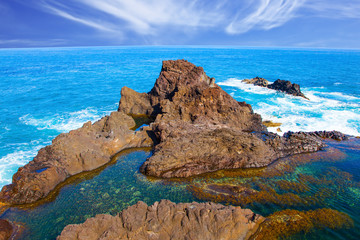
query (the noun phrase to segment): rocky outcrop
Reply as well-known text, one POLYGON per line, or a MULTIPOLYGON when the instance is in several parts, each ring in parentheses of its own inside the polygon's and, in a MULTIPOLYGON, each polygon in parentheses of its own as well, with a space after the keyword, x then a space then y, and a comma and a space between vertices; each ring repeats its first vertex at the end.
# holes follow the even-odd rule
POLYGON ((12 184, 4 186, 0 194, 0 201, 12 204, 17 204, 32 203, 47 196, 57 185, 69 177, 82 172, 95 169, 105 164, 110 161, 112 156, 123 149, 135 147, 151 147, 153 143, 146 130, 135 132, 129 129, 135 126, 134 119, 120 112, 114 112, 109 116, 105 117, 93 124, 90 122, 85 123, 82 128, 58 135, 52 142, 52 144, 41 149, 33 160, 23 167, 19 168, 18 172, 13 177, 12 184))
POLYGON ((297 84, 293 84, 289 81, 277 79, 273 84, 269 84, 268 80, 258 77, 254 77, 256 78, 242 80, 242 82, 249 84, 252 84, 256 86, 266 87, 270 89, 272 89, 283 92, 290 95, 302 97, 306 99, 308 99, 300 90, 300 86, 297 84))
MULTIPOLYGON (((140 93, 133 92, 132 98, 141 99, 141 101, 127 102, 122 95, 119 107, 119 111, 129 114, 134 114, 134 111, 129 111, 129 109, 138 108, 143 105, 142 110, 137 109, 136 114, 143 114, 145 115, 149 113, 149 103, 152 107, 151 115, 158 118, 155 122, 166 122, 172 120, 179 120, 189 122, 194 124, 206 122, 210 124, 225 124, 230 127, 234 127, 239 128, 245 131, 261 131, 266 129, 261 123, 261 116, 252 112, 252 107, 244 102, 238 102, 214 83, 215 80, 207 76, 202 67, 198 67, 189 62, 182 60, 170 61, 164 61, 160 75, 151 91, 147 95, 139 95, 140 93)), ((125 86, 122 91, 127 93, 131 91, 124 90, 125 86)), ((131 99, 127 94, 126 99, 131 99)))
POLYGON ((124 210, 116 216, 104 215, 98 215, 94 218, 90 218, 82 224, 68 225, 57 239, 59 240, 74 239, 167 239, 189 239, 198 240, 202 239, 215 240, 219 239, 232 240, 246 239, 256 231, 259 225, 264 219, 263 217, 254 213, 248 209, 242 209, 239 207, 227 206, 211 203, 182 203, 176 204, 166 200, 161 200, 160 202, 156 202, 151 206, 147 206, 144 202, 140 202, 124 210))
POLYGON ((297 84, 293 84, 289 81, 277 79, 274 83, 267 86, 268 88, 276 90, 281 91, 294 96, 298 96, 308 99, 300 90, 300 86, 297 84))
POLYGON ((255 167, 263 167, 268 165, 275 160, 282 157, 305 152, 314 152, 319 150, 326 145, 317 137, 311 134, 301 133, 287 133, 285 137, 281 137, 276 134, 265 132, 255 132, 251 133, 221 125, 201 124, 191 124, 181 121, 171 121, 164 123, 155 123, 152 128, 159 136, 160 142, 155 148, 153 155, 141 166, 140 171, 147 175, 165 178, 180 177, 187 177, 204 173, 216 171, 222 169, 246 168, 255 167))
MULTIPOLYGON (((312 135, 290 134, 285 137, 281 137, 267 132, 260 115, 254 113, 250 105, 243 102, 238 102, 214 83, 214 79, 207 76, 203 69, 183 60, 171 61, 164 61, 160 75, 151 91, 147 94, 132 92, 133 97, 128 96, 120 101, 119 111, 129 114, 135 113, 131 109, 138 108, 136 114, 149 114, 155 118, 155 122, 151 126, 159 142, 156 146, 153 155, 141 166, 140 171, 147 175, 166 178, 177 177, 185 177, 223 169, 257 167, 266 166, 278 158, 299 153, 317 151, 325 146, 320 139, 312 135), (138 99, 133 102, 127 102, 126 99, 138 99), (148 110, 151 104, 152 110, 148 110)), ((267 80, 258 77, 255 82, 260 85, 267 80)), ((131 92, 128 90, 123 90, 127 94, 131 92)))

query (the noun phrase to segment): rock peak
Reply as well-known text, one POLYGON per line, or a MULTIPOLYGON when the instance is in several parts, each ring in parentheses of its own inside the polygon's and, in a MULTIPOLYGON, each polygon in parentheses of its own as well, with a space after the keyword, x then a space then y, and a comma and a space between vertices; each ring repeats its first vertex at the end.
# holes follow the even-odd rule
POLYGON ((192 88, 196 87, 205 88, 210 85, 210 78, 207 76, 202 67, 198 67, 191 63, 185 60, 168 60, 162 62, 162 68, 160 74, 153 87, 149 94, 160 98, 161 100, 169 98, 173 93, 175 91, 181 87, 185 87, 192 88))

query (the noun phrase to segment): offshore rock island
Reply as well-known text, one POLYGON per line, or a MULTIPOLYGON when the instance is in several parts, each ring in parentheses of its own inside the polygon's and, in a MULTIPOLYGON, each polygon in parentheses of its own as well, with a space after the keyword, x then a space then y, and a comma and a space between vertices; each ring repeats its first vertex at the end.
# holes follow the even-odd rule
MULTIPOLYGON (((317 152, 325 147, 324 138, 343 140, 348 137, 336 131, 308 132, 288 132, 281 136, 267 131, 260 115, 253 112, 251 105, 235 100, 215 83, 215 79, 206 75, 204 69, 184 60, 164 61, 159 77, 149 93, 140 93, 123 86, 118 110, 94 123, 88 122, 78 129, 60 135, 53 140, 52 144, 40 150, 35 158, 19 170, 13 177, 12 184, 5 186, 0 193, 0 201, 3 206, 34 203, 46 197, 61 183, 70 177, 80 173, 96 169, 111 161, 112 157, 124 149, 147 147, 154 147, 153 154, 140 166, 140 172, 148 176, 163 178, 181 178, 228 169, 251 168, 265 167, 280 158, 302 153, 317 152), (146 119, 151 124, 135 131, 140 119, 146 119)), ((168 201, 162 201, 149 207, 144 203, 139 203, 117 217, 103 216, 86 221, 83 226, 90 231, 89 236, 112 239, 120 234, 136 237, 144 237, 147 230, 154 233, 153 238, 147 235, 148 239, 159 239, 164 233, 169 240, 172 232, 184 227, 182 236, 197 239, 203 233, 211 239, 217 239, 221 236, 214 235, 218 230, 223 228, 224 213, 231 213, 241 219, 232 218, 226 228, 231 234, 224 236, 224 239, 245 239, 256 227, 262 218, 249 210, 212 204, 175 204, 168 201), (88 227, 93 223, 105 228, 96 233, 88 227), (182 222, 193 217, 192 213, 200 217, 190 223, 194 225, 189 226, 182 222), (187 216, 177 220, 176 210, 187 216), (214 211, 209 219, 201 212, 214 211), (172 222, 165 221, 166 216, 172 218, 172 222), (203 224, 210 226, 214 229, 205 228, 203 224), (137 210, 141 219, 135 217, 137 210), (159 216, 152 216, 156 211, 159 216), (164 226, 164 221, 170 225, 164 226)), ((73 239, 71 234, 81 235, 77 226, 68 226, 60 239, 73 239)))
POLYGON ((283 92, 290 95, 297 96, 304 98, 308 100, 310 100, 301 92, 300 87, 298 84, 292 83, 290 81, 277 79, 274 83, 270 84, 269 81, 263 78, 259 77, 254 77, 256 78, 242 80, 242 82, 249 84, 253 84, 253 85, 267 88, 283 92))

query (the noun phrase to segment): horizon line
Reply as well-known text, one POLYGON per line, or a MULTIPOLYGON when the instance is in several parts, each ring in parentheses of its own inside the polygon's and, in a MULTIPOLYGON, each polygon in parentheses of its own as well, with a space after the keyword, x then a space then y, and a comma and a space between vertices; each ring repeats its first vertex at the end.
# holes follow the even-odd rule
POLYGON ((0 47, 0 51, 4 50, 37 49, 54 49, 77 48, 97 48, 101 47, 105 48, 138 47, 166 47, 171 48, 171 47, 175 48, 179 47, 186 48, 227 48, 242 49, 240 48, 249 49, 292 49, 315 50, 351 50, 360 51, 360 48, 333 47, 313 47, 291 46, 260 46, 238 45, 230 45, 218 44, 220 45, 215 44, 203 45, 192 44, 182 45, 173 44, 171 45, 85 45, 63 46, 47 46, 25 47, 0 47))

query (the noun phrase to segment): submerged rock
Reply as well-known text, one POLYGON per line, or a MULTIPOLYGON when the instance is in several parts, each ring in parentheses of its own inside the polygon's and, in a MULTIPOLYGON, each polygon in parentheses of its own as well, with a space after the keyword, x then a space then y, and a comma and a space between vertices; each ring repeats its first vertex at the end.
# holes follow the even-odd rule
POLYGON ((150 206, 141 201, 134 205, 124 210, 116 216, 104 215, 97 215, 96 217, 88 219, 82 224, 67 225, 57 240, 76 239, 175 239, 192 239, 196 240, 205 239, 229 239, 246 239, 256 231, 264 218, 248 209, 241 209, 240 207, 224 206, 220 204, 208 203, 182 203, 176 204, 167 200, 162 200, 150 206))
POLYGON ((57 185, 69 177, 82 172, 95 169, 105 164, 110 161, 112 156, 124 149, 134 147, 147 147, 152 146, 153 142, 146 131, 135 132, 129 129, 135 126, 134 120, 125 114, 118 112, 113 112, 110 116, 106 116, 93 124, 90 122, 85 123, 82 128, 61 134, 54 139, 51 145, 42 148, 34 159, 23 167, 19 168, 18 172, 14 174, 12 184, 4 186, 0 194, 0 201, 12 204, 17 204, 32 203, 47 196, 57 185))
POLYGON ((292 84, 290 81, 277 79, 273 84, 269 84, 268 80, 258 77, 254 77, 256 78, 242 80, 242 82, 249 84, 252 84, 256 86, 266 87, 270 89, 273 89, 279 91, 285 92, 285 93, 290 95, 304 97, 302 98, 308 99, 300 90, 300 86, 297 84, 292 84))

